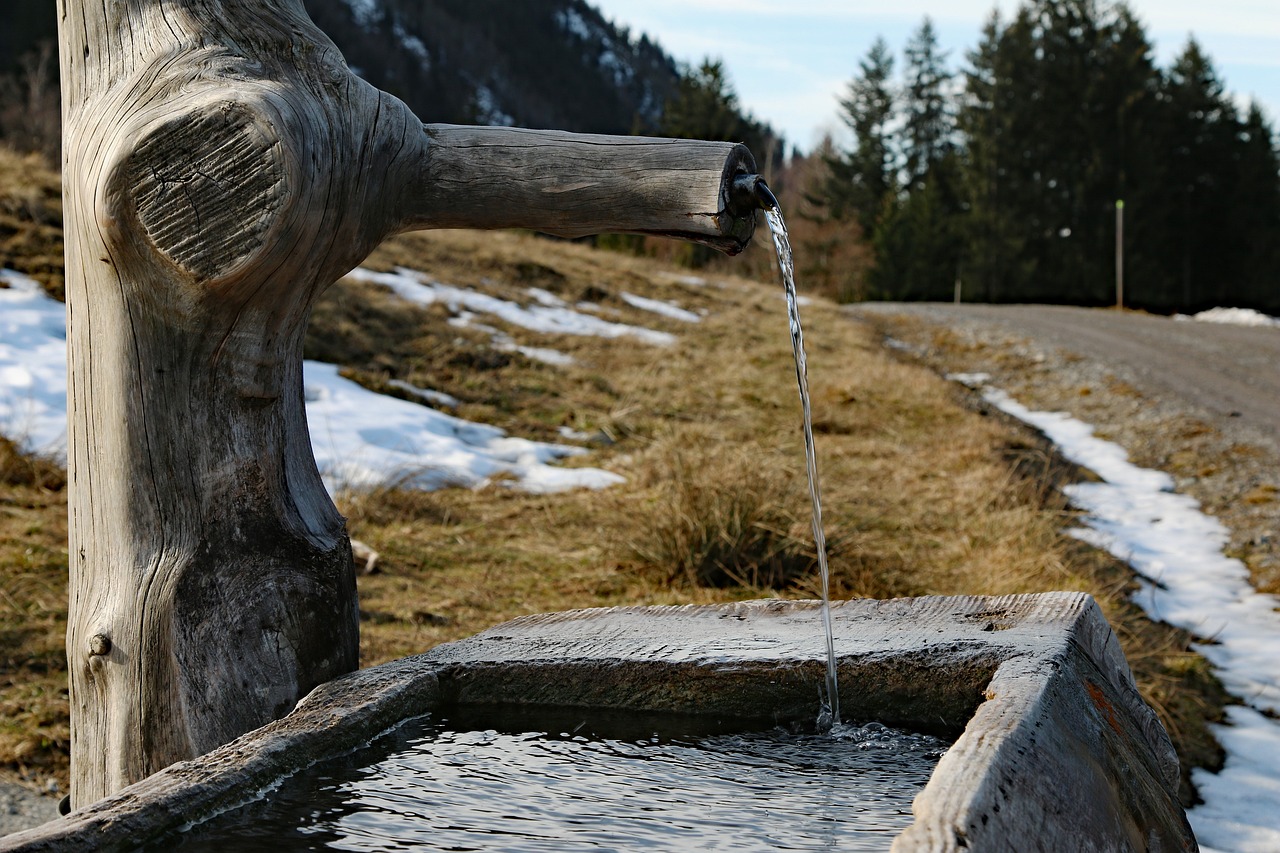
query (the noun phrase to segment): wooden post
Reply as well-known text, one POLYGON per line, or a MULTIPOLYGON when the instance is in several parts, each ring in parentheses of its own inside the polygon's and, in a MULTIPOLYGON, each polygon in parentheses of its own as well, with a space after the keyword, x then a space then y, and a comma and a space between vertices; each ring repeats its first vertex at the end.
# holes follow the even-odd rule
POLYGON ((402 103, 351 75, 336 48, 308 19, 299 0, 59 0, 64 117, 64 169, 69 371, 70 609, 68 634, 72 727, 72 806, 89 803, 181 759, 194 757, 286 713, 313 687, 358 665, 358 610, 348 535, 316 471, 305 420, 301 368, 305 324, 318 295, 391 233, 412 228, 521 226, 570 235, 609 230, 670 233, 736 251, 750 239, 755 214, 730 203, 730 180, 755 167, 743 146, 423 125, 402 103))
POLYGON ((1115 262, 1116 296, 1116 310, 1123 310, 1124 304, 1124 201, 1117 199, 1115 203, 1116 227, 1115 262))

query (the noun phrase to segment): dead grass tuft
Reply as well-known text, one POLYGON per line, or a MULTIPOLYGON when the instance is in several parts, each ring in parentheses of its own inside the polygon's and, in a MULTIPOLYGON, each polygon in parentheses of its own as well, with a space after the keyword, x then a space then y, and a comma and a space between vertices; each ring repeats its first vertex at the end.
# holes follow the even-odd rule
POLYGON ((67 601, 67 542, 65 477, 61 469, 47 461, 23 456, 11 442, 0 438, 0 774, 44 786, 51 780, 65 788, 68 770, 69 731, 65 649, 67 601))
POLYGON ((626 543, 637 560, 662 581, 723 587, 739 586, 785 590, 816 570, 817 556, 803 511, 808 501, 794 464, 788 464, 773 451, 753 444, 722 447, 707 439, 691 444, 684 437, 664 443, 649 475, 655 482, 652 496, 644 501, 638 519, 640 538, 626 543))
POLYGON ((13 442, 0 435, 0 485, 31 488, 39 492, 59 492, 66 486, 66 471, 57 463, 51 460, 22 453, 13 442))

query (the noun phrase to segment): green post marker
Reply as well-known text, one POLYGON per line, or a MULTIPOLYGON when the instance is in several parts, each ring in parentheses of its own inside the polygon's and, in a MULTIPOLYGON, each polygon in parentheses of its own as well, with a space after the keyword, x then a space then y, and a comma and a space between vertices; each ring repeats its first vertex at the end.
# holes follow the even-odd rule
POLYGON ((1116 277, 1116 309, 1123 310, 1124 288, 1123 238, 1124 218, 1124 202, 1121 198, 1115 201, 1116 221, 1116 244, 1115 255, 1116 277))

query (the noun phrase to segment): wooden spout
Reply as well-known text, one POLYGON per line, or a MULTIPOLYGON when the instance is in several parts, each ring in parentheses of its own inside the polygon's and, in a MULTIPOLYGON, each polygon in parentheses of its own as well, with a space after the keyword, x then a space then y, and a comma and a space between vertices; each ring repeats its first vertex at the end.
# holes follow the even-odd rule
POLYGON ((753 235, 756 211, 734 204, 731 189, 734 180, 757 171, 750 151, 741 144, 674 139, 577 134, 558 131, 442 125, 425 125, 426 153, 407 208, 413 215, 402 228, 526 228, 565 237, 614 232, 668 235, 706 244, 733 255, 741 251, 753 235))

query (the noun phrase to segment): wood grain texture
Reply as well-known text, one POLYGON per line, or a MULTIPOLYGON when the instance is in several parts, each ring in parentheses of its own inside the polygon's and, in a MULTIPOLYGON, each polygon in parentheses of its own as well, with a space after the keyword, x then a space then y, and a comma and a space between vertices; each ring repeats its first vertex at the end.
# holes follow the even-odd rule
POLYGON ((418 206, 409 227, 531 228, 566 237, 612 232, 664 234, 704 243, 735 254, 747 245, 754 229, 754 212, 731 212, 727 186, 734 176, 756 172, 754 160, 745 146, 728 143, 564 133, 558 131, 428 125, 426 166, 413 197, 418 206))
POLYGON ((729 213, 724 178, 752 166, 746 149, 718 143, 573 138, 562 134, 427 127, 401 103, 351 74, 333 44, 308 18, 299 0, 58 0, 64 119, 64 216, 68 303, 69 655, 72 729, 72 802, 77 807, 283 715, 313 687, 358 666, 358 609, 347 532, 316 471, 305 419, 301 364, 304 325, 319 294, 394 231, 424 227, 525 227, 567 234, 613 229, 673 233, 735 250, 749 239, 755 215, 729 213))

